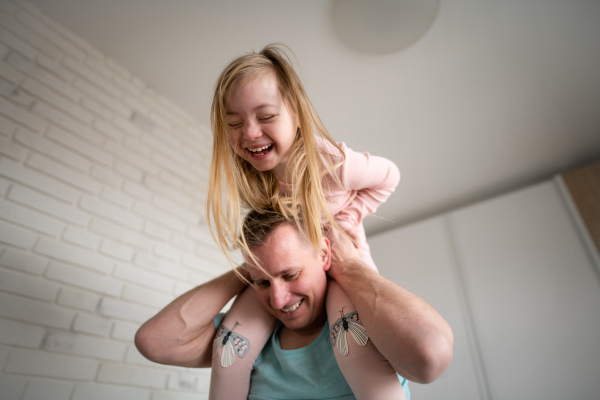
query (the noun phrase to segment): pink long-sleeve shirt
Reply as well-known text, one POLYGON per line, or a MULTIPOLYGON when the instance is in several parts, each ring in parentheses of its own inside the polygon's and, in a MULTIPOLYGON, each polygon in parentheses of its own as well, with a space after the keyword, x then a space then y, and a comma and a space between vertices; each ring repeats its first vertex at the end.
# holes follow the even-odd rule
MULTIPOLYGON (((329 211, 335 220, 340 226, 356 243, 361 253, 361 259, 374 266, 370 256, 370 252, 362 222, 364 217, 375 212, 378 206, 386 201, 389 196, 393 193, 400 179, 400 172, 396 165, 391 161, 385 158, 371 155, 366 152, 356 152, 347 147, 343 142, 338 144, 346 156, 346 161, 335 172, 343 186, 343 189, 330 180, 325 180, 323 185, 329 211)), ((317 137, 317 144, 321 153, 330 156, 334 164, 342 160, 341 155, 337 149, 324 139, 317 137)), ((280 181, 280 187, 285 192, 289 192, 289 185, 280 181)))

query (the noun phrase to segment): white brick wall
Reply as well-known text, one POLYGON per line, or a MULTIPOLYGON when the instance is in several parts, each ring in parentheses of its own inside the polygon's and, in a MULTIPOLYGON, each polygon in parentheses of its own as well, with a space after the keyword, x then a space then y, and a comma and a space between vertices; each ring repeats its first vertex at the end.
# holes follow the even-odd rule
POLYGON ((0 398, 4 400, 207 399, 209 371, 160 366, 144 359, 133 346, 133 336, 141 323, 182 292, 217 275, 229 268, 204 225, 205 182, 209 163, 210 131, 167 99, 147 88, 140 80, 24 0, 0 0, 0 398))
POLYGON ((69 399, 75 385, 70 382, 62 382, 54 380, 48 380, 36 379, 30 381, 27 386, 24 394, 22 398, 24 400, 36 400, 40 399, 55 400, 60 400, 69 399))

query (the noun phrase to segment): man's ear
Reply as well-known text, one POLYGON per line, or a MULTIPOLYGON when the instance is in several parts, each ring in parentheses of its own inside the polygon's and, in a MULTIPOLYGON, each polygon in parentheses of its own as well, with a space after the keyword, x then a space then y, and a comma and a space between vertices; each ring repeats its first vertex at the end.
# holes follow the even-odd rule
POLYGON ((322 238, 322 242, 321 249, 322 255, 320 256, 323 264, 323 267, 324 271, 328 271, 331 265, 331 244, 328 238, 324 237, 322 238))

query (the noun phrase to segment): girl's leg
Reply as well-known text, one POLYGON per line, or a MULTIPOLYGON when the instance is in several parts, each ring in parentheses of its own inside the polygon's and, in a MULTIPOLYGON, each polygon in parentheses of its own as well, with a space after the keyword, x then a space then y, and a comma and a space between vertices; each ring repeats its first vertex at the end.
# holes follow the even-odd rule
MULTIPOLYGON (((343 355, 334 343, 333 350, 338 364, 351 389, 358 400, 405 399, 404 390, 394 370, 390 364, 379 352, 370 339, 369 339, 364 347, 356 343, 349 330, 345 333, 347 346, 347 355, 343 355)), ((336 322, 344 316, 356 311, 343 289, 334 281, 330 279, 326 301, 327 314, 331 330, 336 322)), ((336 341, 344 340, 339 337, 344 334, 340 329, 337 333, 336 341)), ((352 319, 347 317, 347 322, 351 323, 356 322, 352 319)), ((338 324, 338 328, 344 329, 342 324, 338 324)))
POLYGON ((257 358, 271 334, 276 322, 275 318, 267 312, 259 301, 255 290, 249 287, 239 294, 217 332, 220 338, 216 345, 216 354, 213 353, 211 378, 209 396, 209 400, 244 400, 248 398, 251 371, 257 358), (228 331, 233 332, 223 344, 224 339, 228 331), (233 346, 233 358, 230 350, 227 346, 233 346), (226 367, 222 366, 228 364, 233 360, 232 364, 226 367))

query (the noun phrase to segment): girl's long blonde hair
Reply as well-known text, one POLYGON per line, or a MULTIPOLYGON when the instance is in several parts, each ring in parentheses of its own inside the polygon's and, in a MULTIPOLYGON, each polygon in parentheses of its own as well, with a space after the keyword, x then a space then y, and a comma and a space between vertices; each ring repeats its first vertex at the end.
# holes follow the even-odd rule
POLYGON ((210 170, 207 203, 207 215, 211 232, 222 251, 229 258, 229 251, 240 248, 258 264, 247 246, 242 230, 243 212, 250 210, 262 211, 273 210, 280 213, 300 227, 312 245, 318 250, 323 236, 322 223, 323 215, 334 227, 338 227, 328 209, 323 184, 342 186, 334 170, 345 161, 345 157, 341 149, 328 133, 308 97, 286 53, 281 49, 281 45, 268 45, 258 53, 250 53, 237 58, 228 65, 217 80, 211 110, 211 125, 213 133, 213 155, 210 170), (299 126, 285 169, 286 182, 292 184, 291 197, 285 197, 281 195, 278 181, 273 171, 258 171, 252 165, 236 154, 228 141, 228 126, 225 121, 226 100, 236 84, 244 80, 261 78, 265 75, 275 72, 279 90, 286 105, 298 119, 299 126), (335 148, 340 157, 334 160, 329 156, 329 152, 319 152, 316 139, 317 133, 335 148))

